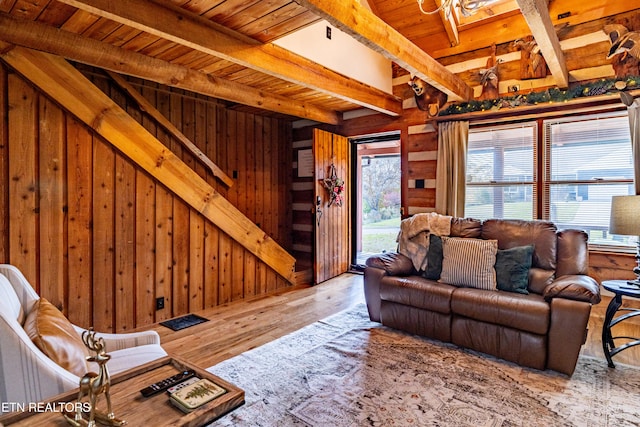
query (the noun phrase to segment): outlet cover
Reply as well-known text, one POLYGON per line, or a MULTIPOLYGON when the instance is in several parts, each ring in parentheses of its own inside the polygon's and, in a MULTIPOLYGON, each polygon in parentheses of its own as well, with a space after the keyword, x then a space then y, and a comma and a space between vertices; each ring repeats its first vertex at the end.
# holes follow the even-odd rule
POLYGON ((156 310, 159 310, 164 309, 164 297, 160 297, 156 298, 156 310))

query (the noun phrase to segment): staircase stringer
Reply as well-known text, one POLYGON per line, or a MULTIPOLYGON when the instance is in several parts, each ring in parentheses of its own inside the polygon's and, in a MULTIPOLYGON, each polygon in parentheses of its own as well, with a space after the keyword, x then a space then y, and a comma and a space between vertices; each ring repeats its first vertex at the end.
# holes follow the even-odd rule
POLYGON ((292 284, 294 277, 295 258, 264 232, 126 112, 62 57, 0 42, 0 58, 39 88, 147 172, 236 241, 292 284))

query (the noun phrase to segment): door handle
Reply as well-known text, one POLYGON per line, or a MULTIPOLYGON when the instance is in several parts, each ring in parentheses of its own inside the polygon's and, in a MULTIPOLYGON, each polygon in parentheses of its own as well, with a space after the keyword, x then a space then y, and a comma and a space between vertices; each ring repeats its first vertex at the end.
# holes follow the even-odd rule
POLYGON ((316 201, 316 207, 315 212, 316 216, 316 220, 318 227, 320 224, 320 220, 322 216, 323 213, 321 208, 322 202, 322 200, 320 196, 317 196, 316 201))

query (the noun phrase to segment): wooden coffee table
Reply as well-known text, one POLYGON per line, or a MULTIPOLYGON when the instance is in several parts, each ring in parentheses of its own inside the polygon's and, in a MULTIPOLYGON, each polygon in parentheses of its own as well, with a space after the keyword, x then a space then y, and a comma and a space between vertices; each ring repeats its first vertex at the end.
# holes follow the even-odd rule
MULTIPOLYGON (((244 391, 230 383, 206 371, 181 360, 166 357, 113 377, 110 390, 114 413, 117 418, 127 421, 128 426, 152 425, 157 426, 202 426, 244 404, 244 391), (165 379, 187 369, 193 369, 198 377, 209 379, 227 390, 225 394, 197 408, 188 414, 181 411, 170 403, 168 394, 164 392, 146 398, 141 395, 140 390, 155 382, 165 379)), ((69 426, 60 412, 15 412, 0 417, 0 426, 69 426)), ((55 407, 55 402, 76 402, 78 391, 74 390, 47 400, 55 407)), ((106 411, 106 402, 104 396, 98 398, 98 409, 106 411)))

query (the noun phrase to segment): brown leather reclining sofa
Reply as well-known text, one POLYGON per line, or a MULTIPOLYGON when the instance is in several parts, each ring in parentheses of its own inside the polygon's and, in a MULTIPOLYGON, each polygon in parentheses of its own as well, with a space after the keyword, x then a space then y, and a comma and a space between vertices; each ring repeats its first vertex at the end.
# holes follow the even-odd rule
POLYGON ((422 277, 407 256, 397 253, 380 254, 369 258, 364 274, 364 291, 370 319, 396 329, 469 348, 529 367, 541 370, 548 369, 571 375, 574 371, 581 346, 585 342, 591 306, 600 302, 599 284, 588 275, 588 253, 586 232, 578 230, 557 230, 555 224, 547 221, 493 220, 482 221, 471 219, 452 218, 450 237, 496 239, 500 250, 534 244, 528 276, 528 294, 454 286, 422 277))

